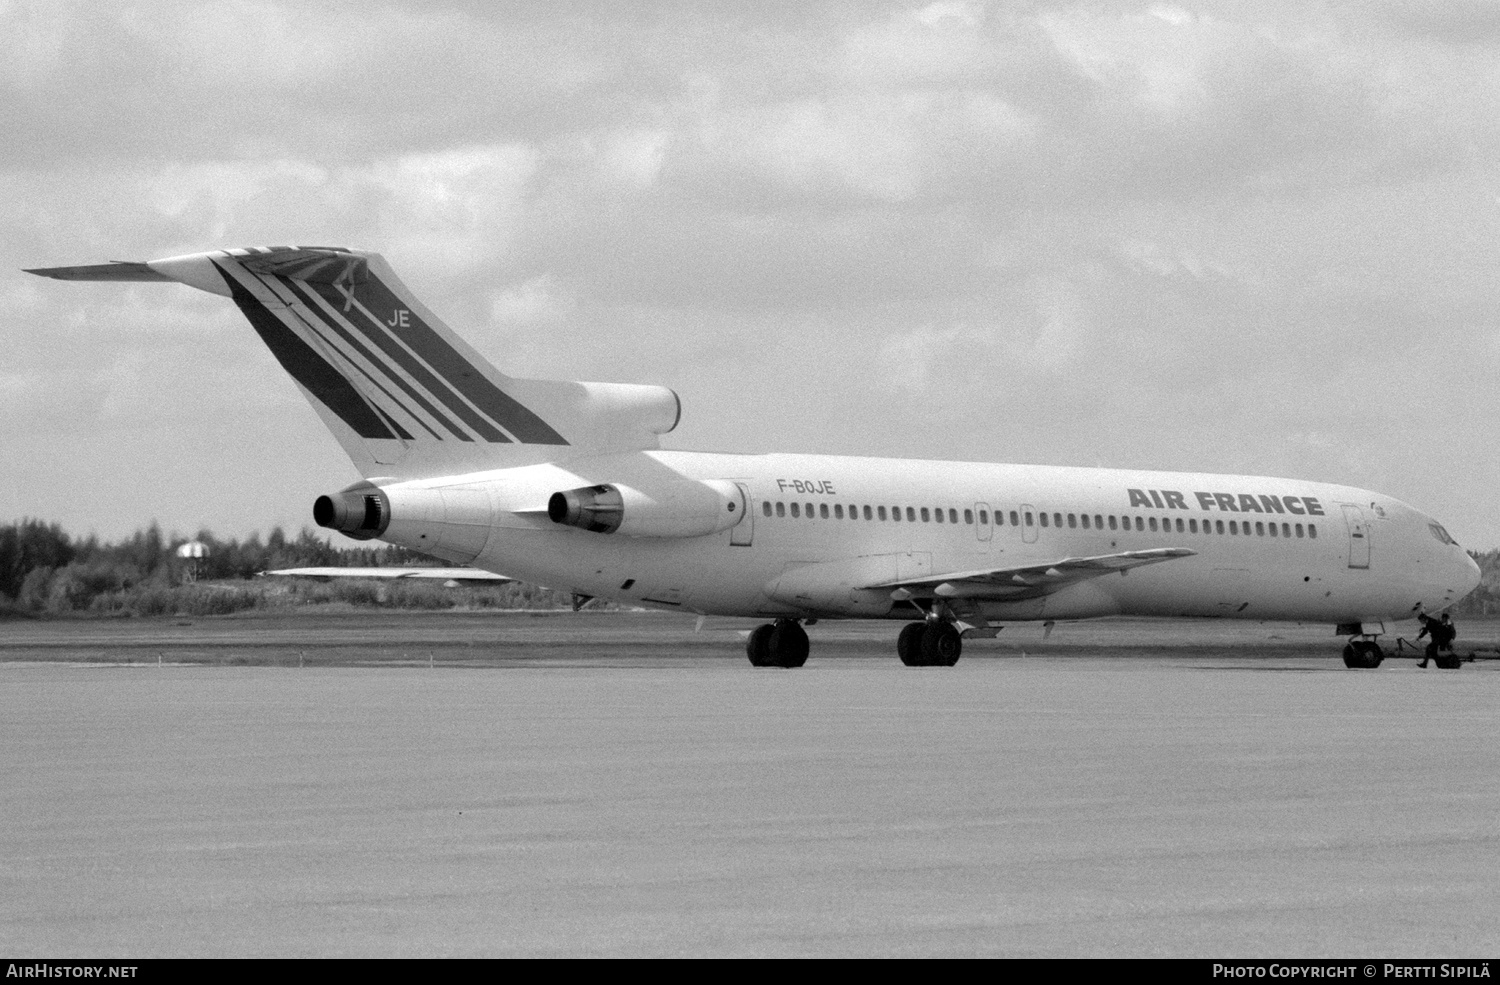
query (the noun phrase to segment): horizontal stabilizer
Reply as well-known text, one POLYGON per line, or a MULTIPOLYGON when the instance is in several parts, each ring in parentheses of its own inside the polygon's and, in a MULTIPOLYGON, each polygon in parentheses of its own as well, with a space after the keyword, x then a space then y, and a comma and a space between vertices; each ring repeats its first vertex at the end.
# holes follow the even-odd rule
POLYGON ((954 598, 986 598, 1000 600, 1011 600, 1048 595, 1070 584, 1118 571, 1195 555, 1195 551, 1184 548, 1162 548, 1060 560, 1024 565, 922 576, 918 578, 894 580, 864 587, 871 588, 887 588, 903 593, 903 597, 932 596, 954 598))
POLYGON ((23 271, 32 274, 61 280, 84 281, 116 281, 171 282, 175 279, 153 269, 144 262, 115 262, 100 264, 31 269, 23 271))

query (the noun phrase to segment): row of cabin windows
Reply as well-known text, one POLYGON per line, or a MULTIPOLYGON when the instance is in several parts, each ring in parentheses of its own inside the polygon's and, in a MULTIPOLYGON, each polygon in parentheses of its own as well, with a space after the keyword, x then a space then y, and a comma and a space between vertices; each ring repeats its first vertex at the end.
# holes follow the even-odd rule
MULTIPOLYGON (((1011 510, 1008 517, 1010 526, 1048 526, 1117 531, 1199 533, 1205 534, 1309 538, 1318 537, 1316 524, 1255 521, 1253 526, 1250 520, 1201 520, 1196 518, 1099 515, 1050 513, 1011 510)), ((835 519, 919 522, 959 523, 959 510, 950 508, 856 505, 762 501, 763 516, 835 519)), ((1006 512, 996 509, 993 520, 998 527, 1006 525, 1006 512)), ((975 510, 963 509, 963 523, 972 525, 975 521, 975 510)), ((981 508, 978 512, 978 523, 990 524, 989 510, 981 508)))
MULTIPOLYGON (((862 510, 864 520, 919 522, 959 523, 959 511, 953 508, 897 507, 863 505, 862 510)), ((859 520, 861 515, 861 507, 851 504, 847 508, 842 504, 821 504, 791 502, 789 506, 790 517, 859 520)), ((774 516, 783 517, 788 515, 788 505, 779 501, 774 504, 774 516)), ((962 522, 972 525, 975 521, 973 509, 964 509, 962 522)), ((762 501, 763 513, 767 518, 773 516, 773 504, 769 501, 762 501)), ((980 510, 980 523, 989 524, 988 510, 980 510)))

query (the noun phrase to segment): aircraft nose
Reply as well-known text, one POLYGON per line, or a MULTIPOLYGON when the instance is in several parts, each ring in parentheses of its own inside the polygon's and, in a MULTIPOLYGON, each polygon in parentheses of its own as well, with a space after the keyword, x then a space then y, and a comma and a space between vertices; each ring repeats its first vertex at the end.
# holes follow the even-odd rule
POLYGON ((1460 597, 1466 595, 1474 590, 1481 583, 1482 577, 1480 569, 1473 557, 1464 553, 1465 569, 1461 576, 1461 586, 1460 597))

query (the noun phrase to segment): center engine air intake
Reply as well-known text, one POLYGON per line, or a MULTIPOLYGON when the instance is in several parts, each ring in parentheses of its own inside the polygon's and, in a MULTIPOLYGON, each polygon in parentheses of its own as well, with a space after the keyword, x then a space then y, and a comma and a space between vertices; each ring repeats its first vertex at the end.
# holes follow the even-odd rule
POLYGON ((746 510, 744 494, 738 485, 728 480, 680 480, 648 492, 619 484, 604 484, 556 492, 548 500, 548 516, 554 523, 605 534, 617 533, 634 537, 689 537, 709 535, 729 529, 741 522, 746 510))

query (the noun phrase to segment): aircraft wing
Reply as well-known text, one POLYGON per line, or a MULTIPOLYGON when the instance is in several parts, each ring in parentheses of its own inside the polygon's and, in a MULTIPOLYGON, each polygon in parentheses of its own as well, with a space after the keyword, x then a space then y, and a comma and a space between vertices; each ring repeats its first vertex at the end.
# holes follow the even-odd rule
POLYGON ((1048 595, 1068 585, 1109 573, 1194 555, 1195 551, 1183 548, 1162 548, 1059 560, 1025 565, 926 575, 913 579, 901 579, 863 586, 867 588, 890 588, 895 598, 930 597, 1017 600, 1048 595))
POLYGON ((500 584, 512 581, 508 576, 472 568, 406 567, 306 567, 262 572, 262 576, 275 577, 306 578, 324 581, 338 578, 439 580, 445 583, 475 584, 482 583, 500 584))

